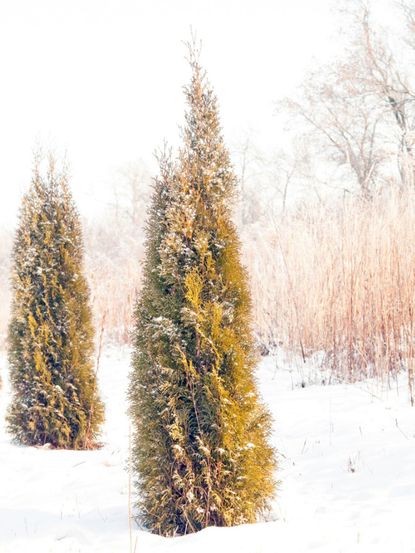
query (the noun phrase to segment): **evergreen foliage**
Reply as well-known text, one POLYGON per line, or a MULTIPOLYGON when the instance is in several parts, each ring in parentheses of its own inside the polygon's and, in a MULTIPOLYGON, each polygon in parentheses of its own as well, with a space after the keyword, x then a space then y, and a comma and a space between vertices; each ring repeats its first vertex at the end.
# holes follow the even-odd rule
POLYGON ((236 179, 222 138, 216 99, 197 61, 191 58, 192 78, 190 86, 185 89, 188 107, 183 135, 184 143, 176 164, 166 155, 161 160, 160 176, 156 183, 147 229, 147 245, 143 287, 136 309, 133 365, 129 392, 131 404, 130 410, 135 430, 131 463, 137 476, 138 506, 143 523, 154 532, 166 535, 190 533, 211 525, 226 526, 255 521, 258 514, 266 510, 275 488, 274 476, 275 456, 267 441, 271 426, 269 414, 260 403, 253 374, 256 358, 250 325, 250 296, 245 272, 241 264, 238 237, 231 219, 231 202, 236 179))
POLYGON ((103 406, 98 397, 92 360, 94 336, 89 303, 89 290, 82 272, 83 252, 80 221, 67 182, 66 174, 57 172, 53 159, 50 159, 47 175, 42 175, 37 161, 31 186, 23 201, 13 252, 12 287, 13 291, 12 314, 9 330, 9 360, 13 397, 8 416, 8 428, 18 442, 29 445, 42 445, 49 442, 53 447, 81 449, 94 447, 98 428, 103 419, 103 406))

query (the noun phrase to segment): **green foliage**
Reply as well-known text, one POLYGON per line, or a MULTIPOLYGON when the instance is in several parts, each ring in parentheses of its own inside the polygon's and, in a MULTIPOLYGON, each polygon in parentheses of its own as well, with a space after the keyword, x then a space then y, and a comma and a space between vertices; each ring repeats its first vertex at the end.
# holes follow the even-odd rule
POLYGON ((66 174, 58 174, 51 159, 46 177, 42 176, 37 164, 29 193, 24 197, 20 215, 20 221, 14 244, 12 282, 13 293, 12 314, 9 330, 9 360, 13 397, 8 416, 9 430, 21 444, 40 445, 49 443, 55 447, 80 449, 94 447, 96 435, 103 418, 103 406, 98 397, 95 376, 91 360, 93 351, 93 330, 89 300, 89 290, 82 272, 83 253, 80 222, 67 183, 66 174))
POLYGON ((143 523, 153 531, 164 535, 183 534, 196 531, 210 525, 226 526, 255 521, 258 514, 265 510, 274 492, 275 456, 267 441, 271 426, 269 415, 259 400, 253 374, 256 358, 250 327, 250 297, 245 271, 241 265, 238 238, 231 220, 230 204, 235 186, 235 178, 221 134, 216 101, 196 61, 192 61, 192 81, 186 92, 188 107, 183 145, 176 165, 167 157, 162 157, 160 177, 156 183, 147 232, 147 252, 142 293, 136 308, 135 345, 130 387, 131 414, 135 430, 132 463, 137 477, 138 505, 143 523))

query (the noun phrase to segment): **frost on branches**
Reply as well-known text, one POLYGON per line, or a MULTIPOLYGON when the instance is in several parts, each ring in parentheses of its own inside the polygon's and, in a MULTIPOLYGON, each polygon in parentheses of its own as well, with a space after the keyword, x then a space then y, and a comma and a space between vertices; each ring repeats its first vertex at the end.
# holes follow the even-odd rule
POLYGON ((95 376, 92 365, 93 335, 88 287, 82 271, 83 250, 79 218, 68 187, 66 175, 58 173, 51 159, 47 173, 44 177, 37 163, 30 190, 24 198, 14 245, 12 281, 13 294, 12 317, 9 332, 9 359, 13 396, 8 415, 8 428, 20 444, 41 445, 48 443, 55 447, 80 449, 94 447, 96 435, 103 418, 103 407, 98 397, 95 376))
POLYGON ((142 292, 136 307, 133 366, 130 384, 130 410, 135 430, 132 457, 138 491, 139 519, 152 531, 163 535, 186 534, 211 525, 226 526, 255 521, 258 515, 266 509, 274 491, 275 455, 267 440, 271 425, 269 414, 259 401, 253 374, 256 358, 250 326, 250 299, 246 275, 240 262, 239 243, 231 217, 230 206, 235 186, 235 178, 221 134, 216 99, 194 57, 191 61, 192 81, 186 92, 188 107, 183 135, 184 143, 176 163, 167 156, 162 157, 147 229, 147 249, 142 292))

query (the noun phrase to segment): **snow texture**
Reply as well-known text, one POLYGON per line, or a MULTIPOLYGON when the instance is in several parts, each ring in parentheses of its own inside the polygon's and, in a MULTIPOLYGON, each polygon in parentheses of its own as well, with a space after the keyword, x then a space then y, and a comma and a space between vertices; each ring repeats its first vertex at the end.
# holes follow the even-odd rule
POLYGON ((415 498, 415 410, 409 406, 404 377, 392 388, 367 381, 350 385, 339 384, 323 385, 319 374, 314 368, 286 362, 280 354, 264 359, 258 369, 259 383, 264 397, 275 417, 273 440, 279 451, 280 467, 278 476, 281 481, 278 495, 268 521, 231 528, 210 528, 189 536, 174 538, 161 538, 140 530, 132 522, 131 539, 128 520, 129 478, 126 468, 129 446, 129 423, 126 413, 125 393, 129 369, 129 351, 125 349, 108 349, 103 356, 99 376, 107 420, 103 436, 104 448, 96 451, 62 451, 13 445, 4 428, 4 414, 9 395, 5 355, 0 356, 0 370, 4 385, 0 393, 0 553, 96 552, 105 553, 219 552, 258 553, 344 553, 349 552, 404 553, 415 552, 414 504, 415 498))

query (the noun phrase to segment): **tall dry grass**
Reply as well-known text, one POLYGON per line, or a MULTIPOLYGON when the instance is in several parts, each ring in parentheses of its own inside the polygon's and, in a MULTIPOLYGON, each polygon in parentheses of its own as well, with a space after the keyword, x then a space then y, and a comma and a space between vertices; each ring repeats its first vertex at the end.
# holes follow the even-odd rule
POLYGON ((266 346, 280 345, 286 350, 298 352, 305 356, 318 351, 324 352, 325 363, 338 375, 351 380, 365 376, 375 376, 385 380, 402 369, 407 369, 412 399, 415 352, 415 193, 394 191, 382 194, 369 202, 353 197, 335 203, 305 206, 288 215, 276 219, 266 227, 259 225, 251 228, 251 238, 244 237, 246 262, 250 272, 254 299, 254 317, 259 340, 266 346))
POLYGON ((144 238, 142 226, 135 225, 128 221, 114 220, 111 216, 100 220, 89 221, 85 226, 84 238, 85 244, 85 268, 91 291, 91 302, 95 324, 98 329, 105 320, 104 329, 105 340, 123 344, 129 343, 135 302, 138 290, 140 286, 142 263, 144 248, 143 244, 144 238))

